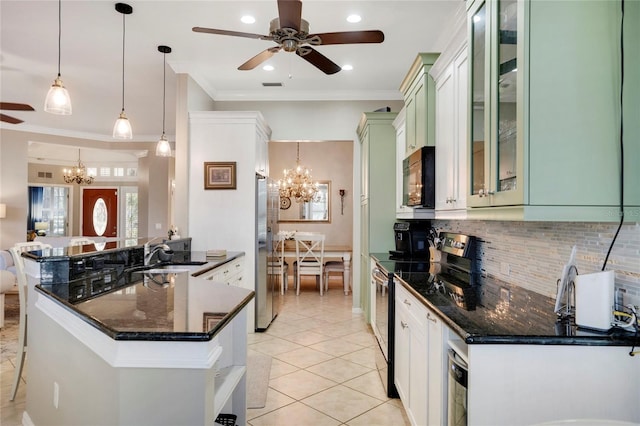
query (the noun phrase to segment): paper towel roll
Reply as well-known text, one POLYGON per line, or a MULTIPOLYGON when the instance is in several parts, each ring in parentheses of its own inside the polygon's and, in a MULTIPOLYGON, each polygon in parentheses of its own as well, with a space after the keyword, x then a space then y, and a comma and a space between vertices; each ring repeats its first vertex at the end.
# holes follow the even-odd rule
POLYGON ((614 299, 614 289, 615 271, 603 271, 597 273, 578 275, 575 280, 575 323, 580 327, 605 331, 612 328, 614 299))

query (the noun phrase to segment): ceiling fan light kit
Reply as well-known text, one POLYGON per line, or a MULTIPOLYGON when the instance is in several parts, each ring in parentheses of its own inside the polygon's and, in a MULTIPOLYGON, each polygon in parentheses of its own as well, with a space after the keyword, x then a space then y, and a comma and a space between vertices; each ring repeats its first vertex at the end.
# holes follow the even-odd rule
POLYGON ((122 109, 118 119, 116 121, 113 130, 113 137, 119 139, 132 139, 132 128, 125 112, 125 87, 124 83, 125 71, 125 17, 133 12, 133 8, 129 5, 124 3, 116 3, 115 10, 123 15, 123 27, 122 50, 122 109))
POLYGON ((60 65, 61 61, 61 0, 59 0, 58 5, 58 72, 57 76, 47 94, 44 105, 44 111, 50 113, 60 115, 72 115, 72 108, 70 96, 67 90, 64 86, 61 79, 60 65))
POLYGON ((305 60, 328 75, 334 74, 340 71, 341 67, 310 46, 341 44, 380 43, 384 41, 384 34, 378 30, 337 32, 327 33, 309 34, 309 22, 301 18, 302 2, 298 0, 278 0, 279 17, 270 21, 269 35, 264 35, 200 27, 193 27, 192 31, 196 32, 250 38, 275 42, 278 46, 269 48, 261 52, 238 67, 239 70, 251 70, 270 58, 279 51, 292 52, 305 60))
POLYGON ((168 46, 160 45, 162 46, 158 46, 158 51, 163 53, 163 106, 162 135, 159 140, 156 147, 156 156, 165 157, 171 157, 171 147, 165 136, 165 128, 166 106, 166 54, 171 53, 172 49, 168 46))

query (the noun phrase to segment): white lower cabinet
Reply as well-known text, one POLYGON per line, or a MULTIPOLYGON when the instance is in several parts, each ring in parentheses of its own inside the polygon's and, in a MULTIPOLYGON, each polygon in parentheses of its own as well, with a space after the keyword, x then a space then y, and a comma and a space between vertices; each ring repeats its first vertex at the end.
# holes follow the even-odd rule
POLYGON ((429 425, 441 425, 444 420, 444 394, 443 390, 445 369, 444 364, 443 325, 441 320, 398 283, 396 287, 395 306, 395 383, 404 407, 412 424, 420 426, 429 425))
POLYGON ((232 261, 219 266, 203 275, 203 278, 217 282, 224 283, 228 285, 238 286, 242 287, 243 275, 244 256, 240 256, 232 261))

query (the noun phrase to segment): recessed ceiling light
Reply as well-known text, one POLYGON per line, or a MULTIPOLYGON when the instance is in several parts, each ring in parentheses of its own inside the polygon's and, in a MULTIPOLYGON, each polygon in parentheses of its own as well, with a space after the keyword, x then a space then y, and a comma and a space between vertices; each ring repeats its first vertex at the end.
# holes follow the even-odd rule
POLYGON ((347 17, 347 21, 351 23, 357 23, 361 21, 361 16, 356 14, 352 14, 347 17))
POLYGON ((342 65, 342 70, 348 71, 353 70, 353 66, 348 64, 347 64, 343 66, 342 65))
POLYGON ((271 65, 264 65, 262 68, 263 70, 268 71, 273 71, 274 69, 275 68, 271 65))
POLYGON ((252 24, 256 21, 254 17, 249 15, 245 15, 241 17, 241 22, 245 23, 246 24, 252 24))

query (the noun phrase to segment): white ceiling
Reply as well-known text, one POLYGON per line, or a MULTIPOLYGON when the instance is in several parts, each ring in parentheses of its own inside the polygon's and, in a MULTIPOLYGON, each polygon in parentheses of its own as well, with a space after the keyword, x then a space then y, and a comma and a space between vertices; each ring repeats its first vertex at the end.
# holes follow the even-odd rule
MULTIPOLYGON (((171 141, 175 132, 175 73, 188 73, 216 100, 380 100, 401 99, 399 85, 418 52, 441 51, 448 38, 447 30, 452 28, 456 13, 464 8, 464 0, 388 1, 304 0, 302 7, 302 17, 310 22, 310 33, 377 29, 385 33, 385 42, 377 44, 319 46, 315 49, 340 65, 351 64, 355 69, 326 75, 296 55, 281 51, 268 61, 276 70, 268 72, 259 67, 251 71, 237 71, 238 66, 264 49, 275 46, 273 42, 253 39, 197 33, 190 29, 197 26, 268 35, 270 20, 278 16, 276 0, 244 1, 158 1, 136 0, 126 2, 133 7, 133 13, 126 16, 125 109, 133 127, 135 141, 156 141, 162 130, 163 55, 156 48, 162 44, 172 47, 173 52, 167 55, 167 91, 166 132, 171 141), (241 23, 239 18, 246 13, 255 16, 256 22, 250 25, 241 23), (361 23, 349 24, 345 18, 354 12, 362 16, 361 23), (262 82, 282 82, 284 87, 263 87, 262 82)), ((104 141, 114 141, 111 137, 112 126, 122 108, 122 15, 115 10, 115 1, 62 1, 61 69, 62 79, 72 98, 73 116, 59 116, 43 113, 42 108, 46 93, 57 74, 58 1, 1 0, 0 5, 0 99, 5 102, 27 103, 36 108, 34 112, 3 112, 26 121, 17 125, 2 123, 3 128, 67 135, 77 135, 104 141)), ((39 157, 38 152, 30 152, 30 156, 39 157)))

